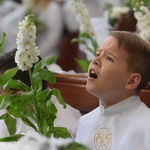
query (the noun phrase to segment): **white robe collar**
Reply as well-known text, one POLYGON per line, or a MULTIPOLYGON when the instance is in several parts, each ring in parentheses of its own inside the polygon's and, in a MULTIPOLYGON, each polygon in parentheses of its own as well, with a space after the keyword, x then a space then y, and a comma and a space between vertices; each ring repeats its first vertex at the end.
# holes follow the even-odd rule
POLYGON ((116 104, 105 109, 105 107, 100 103, 99 107, 100 111, 100 119, 103 124, 109 128, 117 121, 119 121, 119 119, 120 119, 126 114, 130 111, 131 111, 133 107, 136 107, 134 106, 138 103, 140 103, 140 98, 137 96, 132 96, 128 98, 123 101, 120 102, 116 104))

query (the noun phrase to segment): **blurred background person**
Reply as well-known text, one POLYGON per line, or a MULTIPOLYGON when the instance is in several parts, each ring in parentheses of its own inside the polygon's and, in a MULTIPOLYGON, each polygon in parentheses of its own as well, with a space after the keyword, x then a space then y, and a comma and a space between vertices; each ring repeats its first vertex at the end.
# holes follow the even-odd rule
POLYGON ((55 0, 22 0, 22 1, 15 11, 14 11, 5 17, 3 18, 2 23, 2 28, 1 28, 6 34, 7 35, 4 47, 4 51, 7 52, 12 49, 17 47, 16 46, 16 36, 18 32, 18 26, 20 21, 22 21, 25 16, 26 15, 31 13, 35 15, 36 16, 37 36, 37 44, 40 50, 41 56, 43 58, 49 55, 54 55, 58 56, 59 54, 59 43, 61 39, 63 28, 62 14, 61 11, 60 7, 61 7, 59 2, 55 0))
POLYGON ((16 10, 19 5, 16 1, 10 0, 0 0, 0 19, 4 17, 15 10, 15 8, 16 10))
POLYGON ((2 35, 3 31, 2 22, 3 24, 3 19, 7 17, 6 16, 12 13, 14 12, 12 11, 14 11, 18 8, 19 4, 15 1, 11 0, 0 0, 0 25, 1 23, 0 32, 0 37, 2 35))

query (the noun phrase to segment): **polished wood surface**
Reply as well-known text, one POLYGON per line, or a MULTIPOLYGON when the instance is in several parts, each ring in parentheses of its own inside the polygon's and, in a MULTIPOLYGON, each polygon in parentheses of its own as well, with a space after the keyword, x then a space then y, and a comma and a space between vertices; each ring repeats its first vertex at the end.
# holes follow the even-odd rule
MULTIPOLYGON (((49 84, 50 88, 55 88, 59 89, 66 103, 79 110, 80 110, 80 112, 84 114, 85 113, 89 112, 98 106, 99 104, 98 98, 87 92, 85 88, 87 76, 86 74, 79 74, 81 73, 73 74, 58 74, 56 73, 55 75, 56 79, 56 83, 54 84, 49 84)), ((149 107, 150 107, 150 84, 149 84, 139 93, 139 97, 140 96, 142 101, 149 107)))

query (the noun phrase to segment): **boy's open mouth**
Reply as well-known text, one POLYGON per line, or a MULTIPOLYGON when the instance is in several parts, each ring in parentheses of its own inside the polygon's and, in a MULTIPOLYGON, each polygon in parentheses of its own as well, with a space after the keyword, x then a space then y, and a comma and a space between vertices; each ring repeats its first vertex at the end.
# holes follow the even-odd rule
POLYGON ((96 79, 97 77, 97 75, 94 70, 91 69, 89 73, 89 77, 96 79))

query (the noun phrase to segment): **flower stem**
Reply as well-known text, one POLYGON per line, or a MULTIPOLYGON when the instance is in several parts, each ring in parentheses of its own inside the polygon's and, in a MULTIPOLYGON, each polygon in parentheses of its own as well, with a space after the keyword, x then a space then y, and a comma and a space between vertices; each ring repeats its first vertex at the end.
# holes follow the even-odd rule
MULTIPOLYGON (((35 121, 37 125, 37 128, 39 129, 37 129, 39 133, 44 134, 43 127, 43 121, 41 119, 40 112, 39 108, 40 109, 38 106, 37 100, 35 96, 33 99, 34 99, 32 102, 34 106, 32 107, 35 107, 34 111, 35 117, 35 121)), ((28 70, 31 84, 31 89, 35 90, 33 89, 35 89, 34 84, 32 78, 32 71, 30 67, 28 70)))

